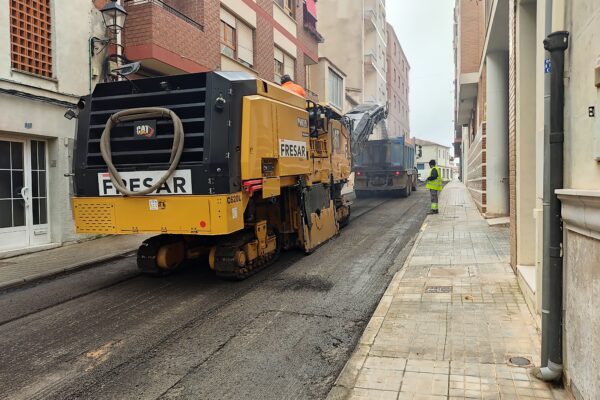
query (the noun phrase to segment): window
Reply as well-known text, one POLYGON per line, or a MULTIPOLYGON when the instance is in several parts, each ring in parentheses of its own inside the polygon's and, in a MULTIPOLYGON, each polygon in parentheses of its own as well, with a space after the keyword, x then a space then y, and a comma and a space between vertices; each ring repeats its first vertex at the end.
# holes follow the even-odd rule
POLYGON ((295 12, 294 14, 295 9, 294 4, 294 0, 275 0, 275 3, 284 10, 287 14, 293 18, 294 18, 295 12))
POLYGON ((274 58, 275 82, 280 82, 283 75, 286 74, 290 76, 293 81, 295 78, 295 58, 289 55, 282 50, 275 46, 274 51, 274 58))
POLYGON ((425 168, 425 164, 423 163, 417 163, 417 169, 420 170, 424 170, 425 168))
POLYGON ((331 69, 329 69, 329 102, 333 105, 340 109, 342 108, 343 88, 343 79, 341 76, 331 69))
POLYGON ((254 40, 254 36, 252 28, 240 21, 228 11, 221 9, 221 29, 220 33, 221 45, 221 53, 229 57, 238 61, 247 67, 251 67, 255 64, 253 58, 254 52, 253 46, 254 40))
POLYGON ((51 27, 51 21, 50 0, 10 0, 10 27, 11 49, 11 65, 13 69, 48 78, 52 77, 51 27))

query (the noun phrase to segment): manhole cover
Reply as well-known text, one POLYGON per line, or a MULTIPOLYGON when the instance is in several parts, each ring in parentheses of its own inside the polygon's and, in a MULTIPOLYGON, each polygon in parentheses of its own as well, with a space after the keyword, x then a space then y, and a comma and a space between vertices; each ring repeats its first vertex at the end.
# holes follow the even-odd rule
POLYGON ((429 286, 425 288, 425 293, 451 293, 452 289, 452 287, 450 286, 429 286))
POLYGON ((523 357, 519 357, 517 356, 515 357, 510 357, 509 359, 509 363, 515 366, 523 367, 531 365, 531 360, 527 358, 523 357))

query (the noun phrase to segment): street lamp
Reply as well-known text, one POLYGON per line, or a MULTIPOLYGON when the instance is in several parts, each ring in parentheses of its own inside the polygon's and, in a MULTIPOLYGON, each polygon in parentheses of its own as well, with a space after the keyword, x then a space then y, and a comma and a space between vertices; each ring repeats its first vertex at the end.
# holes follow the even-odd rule
POLYGON ((123 28, 128 14, 122 6, 115 0, 111 0, 100 10, 102 14, 105 26, 111 33, 116 34, 120 32, 123 28))

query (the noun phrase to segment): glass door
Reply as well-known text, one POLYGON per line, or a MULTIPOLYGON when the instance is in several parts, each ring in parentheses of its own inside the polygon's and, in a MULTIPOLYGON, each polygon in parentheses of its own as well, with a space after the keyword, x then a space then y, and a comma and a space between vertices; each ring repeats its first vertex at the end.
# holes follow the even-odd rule
POLYGON ((6 139, 0 138, 0 251, 23 248, 49 243, 50 239, 48 220, 47 171, 46 142, 36 140, 6 139))
POLYGON ((25 141, 9 140, 0 140, 0 250, 12 249, 14 248, 25 247, 29 245, 29 235, 26 218, 26 202, 24 196, 26 196, 25 175, 25 141))

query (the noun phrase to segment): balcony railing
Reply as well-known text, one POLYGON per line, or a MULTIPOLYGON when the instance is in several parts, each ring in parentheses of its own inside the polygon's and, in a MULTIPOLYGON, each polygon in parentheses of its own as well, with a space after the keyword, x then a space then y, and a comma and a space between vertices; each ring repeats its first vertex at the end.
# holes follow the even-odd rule
POLYGON ((377 15, 374 9, 364 9, 364 18, 369 24, 365 24, 365 29, 370 30, 378 29, 377 28, 377 15))
POLYGON ((125 7, 142 5, 145 4, 151 4, 161 8, 166 11, 174 15, 188 23, 203 31, 204 29, 203 24, 190 17, 180 10, 170 5, 166 2, 161 0, 125 0, 124 3, 125 7))
POLYGON ((376 54, 372 52, 369 52, 364 55, 364 65, 371 68, 376 69, 377 59, 377 58, 376 54))

